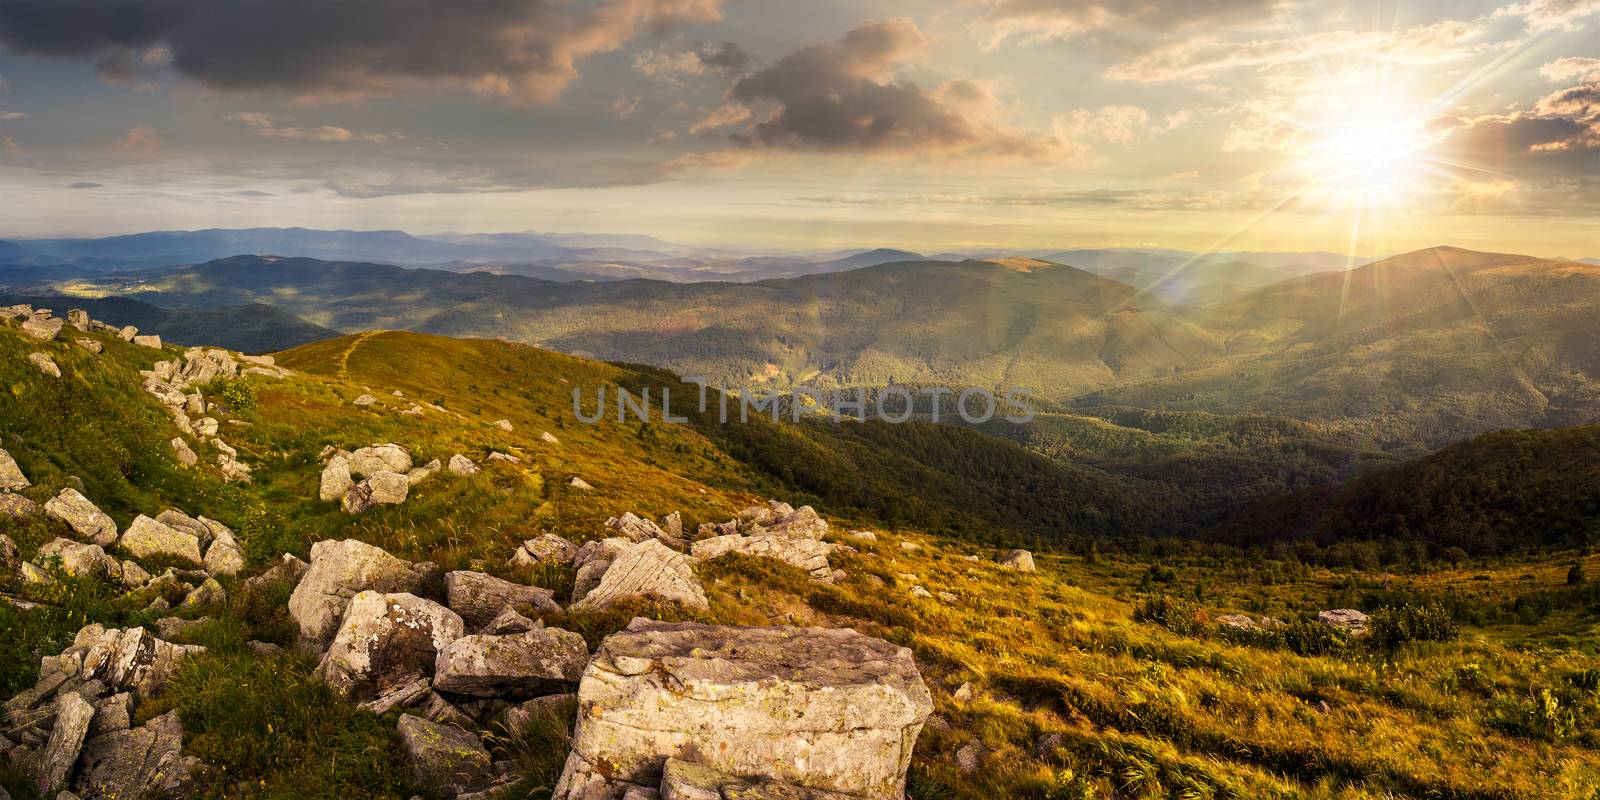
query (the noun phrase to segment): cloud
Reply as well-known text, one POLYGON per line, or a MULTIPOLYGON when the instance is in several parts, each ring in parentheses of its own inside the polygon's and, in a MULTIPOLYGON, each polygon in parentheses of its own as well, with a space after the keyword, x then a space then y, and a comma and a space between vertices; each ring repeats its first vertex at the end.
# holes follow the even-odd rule
POLYGON ((745 73, 755 60, 736 43, 725 41, 704 45, 696 53, 703 67, 730 75, 737 75, 745 73))
POLYGON ((991 0, 986 20, 990 30, 989 45, 995 46, 1009 39, 1031 42, 1069 39, 1099 30, 1136 28, 1159 31, 1172 31, 1200 24, 1225 24, 1273 17, 1285 3, 1281 0, 991 0))
POLYGON ((103 184, 95 182, 82 181, 69 184, 68 188, 79 190, 101 188, 103 184))
POLYGON ((255 198, 273 197, 276 196, 274 193, 257 190, 242 190, 233 192, 234 195, 242 197, 255 198))
POLYGON ((379 133, 357 132, 337 126, 301 127, 283 127, 275 125, 270 117, 262 113, 243 112, 229 115, 229 119, 244 123, 264 137, 325 142, 361 142, 377 144, 389 144, 403 141, 405 137, 396 133, 379 133))
POLYGON ((1600 58, 1578 57, 1564 57, 1541 67, 1540 74, 1547 79, 1554 81, 1562 81, 1576 78, 1583 81, 1600 81, 1600 58))
POLYGON ((1162 45, 1108 68, 1104 74, 1109 79, 1139 82, 1163 82, 1204 79, 1239 69, 1272 70, 1313 61, 1340 59, 1360 59, 1395 65, 1431 65, 1457 60, 1497 46, 1477 41, 1486 31, 1480 23, 1446 20, 1401 31, 1327 31, 1302 35, 1239 41, 1198 38, 1182 40, 1162 45))
POLYGON ((1053 121, 1053 126, 1059 136, 1066 139, 1096 138, 1125 147, 1129 146, 1140 132, 1149 127, 1151 117, 1144 109, 1129 105, 1104 106, 1098 110, 1080 109, 1056 116, 1053 121))
POLYGON ((1576 31, 1583 27, 1583 19, 1600 12, 1600 0, 1531 0, 1497 9, 1493 15, 1499 17, 1521 17, 1528 29, 1533 31, 1556 30, 1576 31))
POLYGON ((749 109, 741 105, 725 105, 710 112, 690 126, 688 133, 697 134, 739 123, 750 118, 751 114, 749 109))
POLYGON ((6 155, 12 157, 21 157, 25 155, 24 149, 9 135, 0 135, 0 151, 6 155))
POLYGON ((611 105, 611 109, 618 118, 626 118, 631 116, 638 111, 642 100, 642 96, 636 95, 631 97, 625 96, 617 98, 611 105))
POLYGON ((283 89, 309 100, 391 94, 421 86, 462 89, 515 103, 542 103, 554 99, 578 75, 576 63, 595 54, 615 50, 640 35, 680 22, 706 22, 720 18, 722 0, 605 0, 584 4, 548 0, 229 0, 8 0, 0 5, 0 43, 18 53, 84 58, 99 64, 103 73, 124 74, 156 47, 165 50, 175 71, 217 90, 283 89))
POLYGON ((0 121, 7 121, 21 119, 27 116, 25 112, 20 112, 0 111, 0 121))
POLYGON ((149 155, 159 152, 164 144, 162 137, 154 129, 146 127, 136 127, 129 130, 124 138, 113 144, 116 149, 136 154, 149 155))
POLYGON ((1046 157, 1054 148, 1054 139, 1027 137, 1002 124, 998 101, 983 84, 968 80, 951 80, 929 90, 893 74, 893 70, 924 51, 930 40, 908 19, 865 22, 835 41, 805 46, 769 66, 739 78, 728 93, 731 104, 745 108, 760 122, 729 136, 737 147, 752 150, 890 154, 916 156, 997 156, 1046 157))

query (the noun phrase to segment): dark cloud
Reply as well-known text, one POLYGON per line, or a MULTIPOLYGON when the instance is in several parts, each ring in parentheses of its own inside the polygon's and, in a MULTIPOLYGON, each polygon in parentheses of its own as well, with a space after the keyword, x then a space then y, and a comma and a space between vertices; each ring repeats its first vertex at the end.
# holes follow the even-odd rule
POLYGON ((722 72, 729 75, 739 75, 745 73, 754 60, 750 55, 734 42, 725 42, 704 45, 697 54, 700 63, 707 69, 722 72))
POLYGON ((110 79, 126 78, 151 48, 164 48, 177 72, 221 90, 283 88, 305 97, 389 93, 415 86, 453 86, 522 103, 552 100, 577 75, 576 62, 588 56, 617 48, 637 36, 680 21, 706 21, 719 18, 722 0, 599 0, 580 4, 554 0, 125 0, 5 0, 0 3, 0 43, 17 52, 93 59, 110 79))
POLYGON ((88 189, 101 188, 104 184, 84 181, 71 183, 67 188, 74 189, 88 189))
POLYGON ((923 50, 928 40, 911 21, 901 19, 863 23, 837 41, 807 46, 735 82, 730 99, 751 109, 774 109, 749 130, 733 135, 733 141, 746 147, 832 151, 891 152, 906 154, 982 154, 1043 155, 1048 145, 1012 132, 1000 123, 997 103, 986 89, 972 81, 954 80, 931 90, 890 75, 890 70, 923 50))

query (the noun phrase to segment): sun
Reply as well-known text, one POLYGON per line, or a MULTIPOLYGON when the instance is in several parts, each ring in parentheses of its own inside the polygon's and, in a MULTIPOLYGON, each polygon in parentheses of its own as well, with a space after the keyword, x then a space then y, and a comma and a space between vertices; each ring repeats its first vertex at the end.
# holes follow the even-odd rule
POLYGON ((1350 203, 1366 207, 1389 205, 1407 200, 1417 192, 1428 158, 1428 142, 1421 119, 1404 107, 1389 102, 1367 102, 1342 106, 1330 112, 1327 119, 1304 130, 1302 154, 1297 163, 1309 193, 1340 204, 1350 203))

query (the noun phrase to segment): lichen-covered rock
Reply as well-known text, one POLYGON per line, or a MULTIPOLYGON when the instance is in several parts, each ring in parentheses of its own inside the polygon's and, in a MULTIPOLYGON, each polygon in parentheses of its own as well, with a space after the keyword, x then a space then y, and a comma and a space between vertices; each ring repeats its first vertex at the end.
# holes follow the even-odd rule
POLYGON ((784 627, 746 628, 635 619, 626 630, 606 638, 586 669, 579 687, 579 714, 570 755, 554 796, 561 800, 621 796, 628 786, 659 787, 667 758, 691 761, 728 775, 880 800, 900 800, 915 741, 933 703, 909 650, 847 630, 784 627))
POLYGON ((175 509, 165 509, 153 518, 158 522, 180 532, 194 536, 202 549, 212 540, 212 530, 202 521, 175 509))
POLYGON ((553 599, 553 591, 544 588, 514 583, 484 573, 467 571, 453 571, 445 574, 446 604, 463 618, 470 628, 476 630, 489 622, 506 607, 529 606, 541 611, 560 612, 560 607, 553 599))
POLYGON ((1030 551, 1018 549, 1012 551, 999 561, 1000 566, 1022 572, 1035 572, 1036 568, 1030 551))
POLYGON ((95 544, 106 546, 116 541, 118 532, 112 519, 76 490, 64 487, 58 495, 44 504, 46 514, 65 523, 82 537, 95 544))
POLYGON ((198 464, 199 460, 198 456, 184 439, 180 437, 174 437, 170 443, 176 458, 183 464, 187 466, 194 466, 198 464))
POLYGON ((615 558, 600 578, 599 584, 574 605, 589 608, 605 608, 627 598, 650 596, 698 609, 705 609, 709 607, 704 591, 694 574, 688 557, 653 539, 632 545, 615 558))
POLYGON ((177 794, 202 766, 198 759, 182 754, 183 728, 175 710, 154 718, 137 728, 111 732, 89 740, 85 743, 73 787, 86 800, 138 800, 151 796, 177 794))
POLYGON ((340 694, 355 702, 363 702, 420 679, 432 676, 439 651, 465 634, 464 624, 458 615, 438 604, 406 593, 387 594, 374 591, 362 591, 352 598, 330 647, 319 665, 319 674, 340 694))
POLYGON ((795 536, 775 535, 731 535, 699 540, 692 545, 691 552, 696 559, 705 560, 713 559, 731 552, 735 552, 755 557, 772 558, 802 569, 818 580, 831 578, 832 570, 828 558, 835 546, 816 539, 795 536))
POLYGON ((132 343, 139 346, 155 349, 162 349, 162 341, 159 335, 137 335, 132 338, 132 343))
POLYGON ((856 800, 857 796, 817 789, 811 789, 771 780, 755 780, 731 776, 706 766, 669 757, 665 765, 659 791, 660 800, 856 800))
POLYGON ((21 491, 29 488, 32 484, 22 472, 18 464, 6 450, 0 448, 0 492, 12 492, 21 491))
POLYGON ((35 559, 42 564, 53 559, 59 559, 61 568, 69 575, 97 579, 120 578, 122 573, 121 565, 108 555, 100 545, 82 543, 63 538, 57 538, 41 546, 35 559))
POLYGON ((390 443, 360 448, 350 455, 349 460, 350 471, 356 475, 369 476, 379 472, 389 472, 403 475, 413 467, 412 455, 404 446, 390 443))
POLYGON ((380 471, 369 475, 364 482, 370 489, 372 502, 381 505, 391 505, 403 503, 408 496, 410 484, 406 474, 394 472, 380 471))
POLYGON ((43 373, 48 376, 54 378, 60 378, 62 374, 60 368, 49 354, 36 352, 29 355, 28 360, 43 373))
POLYGON ((40 513, 40 509, 38 505, 27 498, 20 495, 7 492, 0 492, 0 518, 18 518, 34 516, 40 513))
POLYGON ((473 462, 462 454, 454 454, 449 460, 447 466, 448 470, 455 474, 464 476, 476 474, 480 471, 479 467, 473 462))
POLYGON ((426 480, 441 471, 443 468, 442 461, 435 459, 420 467, 413 468, 405 476, 409 485, 414 486, 426 480))
POLYGON ((588 650, 582 635, 557 628, 538 628, 521 633, 505 635, 470 635, 452 642, 439 653, 435 669, 434 686, 436 690, 472 696, 519 699, 568 689, 577 683, 589 658, 588 650))
POLYGON ((212 533, 212 539, 204 553, 204 565, 207 572, 214 576, 221 575, 234 576, 245 567, 245 561, 243 551, 230 529, 216 522, 202 517, 201 520, 212 533))
POLYGON ((368 590, 385 593, 415 593, 426 579, 425 571, 412 563, 399 559, 376 547, 356 540, 322 540, 311 548, 311 563, 290 597, 288 608, 298 627, 303 645, 321 652, 336 632, 349 600, 360 592, 368 590))
POLYGON ((77 693, 67 692, 56 696, 56 720, 50 736, 35 765, 35 788, 42 798, 66 786, 66 781, 76 763, 95 712, 94 706, 77 693))
POLYGON ((319 499, 324 502, 335 502, 343 499, 355 485, 352 476, 348 458, 343 454, 335 454, 328 462, 321 473, 319 488, 319 499))
POLYGON ((120 546, 137 559, 144 560, 157 556, 177 559, 192 567, 202 567, 204 562, 199 545, 199 538, 192 533, 184 532, 151 518, 141 515, 134 520, 118 541, 120 546))
POLYGON ((534 538, 524 541, 509 562, 514 565, 528 567, 536 566, 542 562, 552 562, 562 564, 571 564, 579 549, 566 539, 554 534, 546 533, 534 538))
POLYGON ((408 713, 400 718, 397 728, 412 776, 421 785, 443 796, 452 797, 486 788, 493 780, 494 775, 490 756, 476 736, 452 725, 440 724, 408 713))
POLYGON ((197 645, 177 645, 158 638, 144 628, 106 629, 98 625, 89 625, 79 631, 69 652, 81 654, 80 678, 85 681, 98 679, 113 691, 131 690, 145 697, 158 692, 183 658, 204 652, 205 648, 197 645))
POLYGON ((56 339, 64 326, 64 320, 43 315, 34 315, 23 321, 20 326, 22 332, 27 335, 40 340, 49 341, 56 339))
POLYGON ((1317 616, 1317 621, 1326 625, 1345 630, 1355 635, 1361 635, 1367 633, 1368 615, 1358 610, 1352 609, 1335 609, 1320 611, 1317 616))

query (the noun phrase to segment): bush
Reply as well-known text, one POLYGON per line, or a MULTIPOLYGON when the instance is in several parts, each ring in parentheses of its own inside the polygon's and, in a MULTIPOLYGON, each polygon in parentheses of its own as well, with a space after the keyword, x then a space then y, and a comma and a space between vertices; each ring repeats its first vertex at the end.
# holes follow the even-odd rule
POLYGON ((1154 595, 1141 600, 1136 606, 1132 616, 1136 622, 1152 622, 1179 634, 1192 635, 1200 631, 1205 621, 1199 608, 1191 602, 1165 595, 1154 595))
POLYGON ((236 411, 246 411, 256 407, 258 398, 253 384, 242 380, 224 381, 215 394, 229 407, 236 411))
POLYGON ((1302 619, 1290 622, 1282 630, 1285 647, 1297 655, 1310 656, 1336 655, 1348 649, 1351 641, 1348 633, 1341 629, 1314 620, 1302 619))
POLYGON ((1431 604, 1424 606, 1408 604, 1398 607, 1382 607, 1373 612, 1368 621, 1368 643, 1376 649, 1391 651, 1406 643, 1416 641, 1451 641, 1459 635, 1459 628, 1450 613, 1441 605, 1431 604))
POLYGON ((1566 579, 1567 586, 1582 586, 1586 581, 1586 573, 1582 561, 1574 563, 1568 572, 1566 579))

